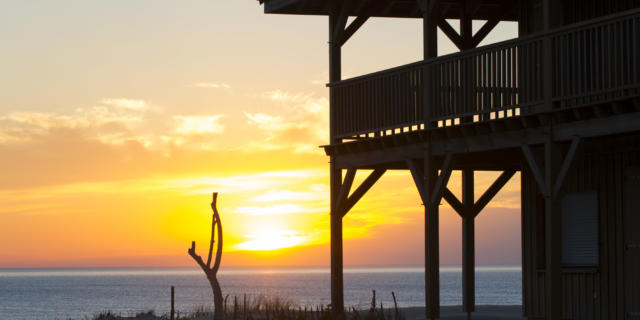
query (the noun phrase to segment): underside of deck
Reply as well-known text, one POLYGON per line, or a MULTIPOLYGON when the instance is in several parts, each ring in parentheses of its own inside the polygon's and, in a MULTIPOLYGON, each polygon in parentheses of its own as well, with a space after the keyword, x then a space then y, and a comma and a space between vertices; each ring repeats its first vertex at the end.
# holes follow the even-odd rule
MULTIPOLYGON (((368 1, 352 1, 353 5, 349 8, 348 15, 353 16, 388 17, 399 18, 422 18, 423 14, 416 0, 370 0, 368 1)), ((321 0, 260 0, 265 6, 265 13, 309 15, 329 15, 331 12, 331 1, 321 0)), ((473 18, 477 20, 488 20, 495 16, 495 12, 502 9, 507 1, 503 0, 479 0, 475 9, 473 18)), ((448 19, 452 18, 457 19, 464 10, 465 4, 465 0, 447 0, 440 3, 447 8, 444 18, 448 19)), ((512 21, 518 20, 516 12, 510 12, 504 19, 512 21)))

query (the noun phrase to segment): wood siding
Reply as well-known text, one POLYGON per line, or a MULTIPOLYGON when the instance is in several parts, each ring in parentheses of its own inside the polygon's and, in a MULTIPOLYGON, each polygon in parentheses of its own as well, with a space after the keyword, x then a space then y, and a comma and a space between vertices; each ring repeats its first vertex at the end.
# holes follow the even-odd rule
MULTIPOLYGON (((626 168, 640 165, 640 133, 623 136, 591 139, 583 142, 582 150, 575 159, 564 186, 564 192, 583 192, 594 191, 598 192, 599 212, 599 265, 595 268, 563 268, 563 313, 565 319, 624 319, 629 311, 625 310, 625 253, 623 213, 624 205, 623 197, 624 180, 626 168)), ((545 256, 540 254, 540 237, 544 238, 544 229, 537 225, 545 215, 539 213, 545 209, 540 206, 540 194, 530 172, 524 168, 522 175, 523 249, 523 301, 525 315, 534 318, 542 318, 544 314, 544 269, 539 269, 541 258, 545 256)), ((640 229, 640 225, 626 228, 640 229)), ((634 275, 640 272, 636 270, 634 275)))

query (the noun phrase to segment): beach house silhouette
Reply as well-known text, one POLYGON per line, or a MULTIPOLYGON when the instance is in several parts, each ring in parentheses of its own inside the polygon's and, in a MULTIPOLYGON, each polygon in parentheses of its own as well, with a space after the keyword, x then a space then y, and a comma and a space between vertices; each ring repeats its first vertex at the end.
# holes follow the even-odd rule
POLYGON ((523 314, 530 319, 640 319, 640 112, 640 1, 634 0, 276 0, 259 0, 267 14, 328 15, 329 35, 330 142, 324 148, 331 161, 331 302, 336 315, 344 311, 343 284, 342 218, 387 170, 409 170, 425 206, 425 263, 426 317, 439 318, 439 236, 438 207, 444 198, 463 219, 463 309, 469 313, 475 311, 474 264, 474 219, 516 172, 521 174, 521 199, 523 314), (423 19, 424 60, 350 79, 341 79, 341 48, 368 19, 380 17, 423 19), (478 45, 500 21, 518 22, 518 38, 485 46, 478 45), (478 199, 474 199, 474 171, 500 171, 499 177, 478 199), (439 28, 461 52, 438 57, 437 53, 437 33, 439 28), (446 186, 453 169, 462 171, 462 199, 458 199, 446 186), (351 192, 357 170, 372 170, 368 177, 351 192), (486 21, 474 34, 472 20, 486 21), (458 32, 447 20, 460 20, 458 32))

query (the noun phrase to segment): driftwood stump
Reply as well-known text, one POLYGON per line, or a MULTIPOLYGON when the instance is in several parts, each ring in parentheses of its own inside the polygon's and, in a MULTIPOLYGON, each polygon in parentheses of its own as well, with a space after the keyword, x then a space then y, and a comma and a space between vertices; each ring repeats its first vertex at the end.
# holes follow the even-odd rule
POLYGON ((211 207, 213 211, 211 237, 208 256, 206 265, 203 260, 195 251, 195 241, 192 241, 191 247, 188 251, 188 253, 197 263, 201 267, 210 283, 213 292, 214 304, 214 320, 222 320, 224 316, 223 311, 223 298, 220 285, 217 279, 217 273, 219 269, 221 260, 223 239, 222 234, 222 228, 219 214, 217 208, 217 192, 214 192, 211 207), (212 267, 212 254, 216 236, 216 231, 218 241, 216 249, 215 259, 212 267))

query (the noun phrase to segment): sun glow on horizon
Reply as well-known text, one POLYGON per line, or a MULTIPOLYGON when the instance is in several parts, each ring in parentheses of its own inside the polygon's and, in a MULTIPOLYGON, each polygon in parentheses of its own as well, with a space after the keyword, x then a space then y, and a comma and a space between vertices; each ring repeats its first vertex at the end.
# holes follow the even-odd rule
POLYGON ((235 248, 239 250, 260 251, 267 251, 294 247, 309 241, 309 237, 301 235, 299 232, 288 230, 263 230, 265 231, 260 231, 250 234, 244 236, 249 239, 250 239, 235 246, 235 248))

